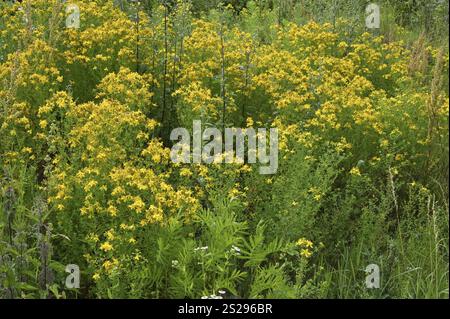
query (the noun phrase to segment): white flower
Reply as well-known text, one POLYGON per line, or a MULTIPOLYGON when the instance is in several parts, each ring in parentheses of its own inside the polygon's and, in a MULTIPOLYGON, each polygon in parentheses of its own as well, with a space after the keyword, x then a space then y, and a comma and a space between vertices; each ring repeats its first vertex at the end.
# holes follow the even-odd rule
POLYGON ((231 252, 235 252, 236 254, 240 255, 241 249, 234 245, 232 245, 231 252))
POLYGON ((206 251, 208 248, 208 246, 204 246, 206 247, 198 247, 194 249, 194 252, 196 252, 200 250, 202 251, 206 251))

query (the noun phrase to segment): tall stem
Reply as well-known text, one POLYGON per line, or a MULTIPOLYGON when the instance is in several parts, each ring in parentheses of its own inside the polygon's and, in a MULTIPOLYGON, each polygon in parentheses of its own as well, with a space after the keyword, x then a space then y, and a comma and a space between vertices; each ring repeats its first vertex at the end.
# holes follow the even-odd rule
POLYGON ((164 3, 164 65, 163 92, 163 105, 162 114, 161 125, 165 126, 164 125, 165 121, 166 106, 167 102, 166 100, 167 80, 167 71, 168 49, 168 10, 167 5, 168 4, 164 3))
POLYGON ((226 98, 225 76, 225 54, 224 33, 224 25, 222 20, 221 23, 220 31, 221 51, 221 97, 223 102, 222 109, 222 132, 224 135, 225 129, 225 120, 227 103, 226 98))
POLYGON ((136 72, 139 73, 140 69, 140 50, 139 46, 140 38, 139 31, 140 33, 139 22, 140 24, 139 8, 139 4, 137 4, 136 9, 136 72))
POLYGON ((246 58, 245 77, 244 95, 244 99, 242 109, 242 113, 243 123, 245 123, 246 119, 246 114, 247 110, 246 109, 248 101, 248 96, 249 76, 250 61, 251 55, 251 50, 248 50, 246 53, 246 58))

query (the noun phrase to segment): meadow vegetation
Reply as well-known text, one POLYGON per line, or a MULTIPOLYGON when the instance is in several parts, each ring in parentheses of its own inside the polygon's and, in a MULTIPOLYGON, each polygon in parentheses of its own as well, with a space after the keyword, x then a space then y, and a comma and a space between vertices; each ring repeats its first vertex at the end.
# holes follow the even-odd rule
POLYGON ((20 3, 0 2, 0 298, 196 298, 216 296, 248 298, 449 298, 448 179, 449 168, 448 1, 381 1, 381 29, 367 30, 365 24, 365 0, 143 1, 139 4, 126 1, 77 0, 80 11, 80 28, 66 28, 66 3, 55 0, 25 0, 20 3), (190 129, 195 119, 210 127, 254 127, 279 129, 279 169, 276 175, 260 175, 258 165, 175 164, 170 161, 170 130, 181 126, 190 129), (370 264, 380 265, 381 289, 367 289, 365 268, 370 264), (67 264, 77 264, 81 272, 80 289, 67 289, 65 283, 67 264))

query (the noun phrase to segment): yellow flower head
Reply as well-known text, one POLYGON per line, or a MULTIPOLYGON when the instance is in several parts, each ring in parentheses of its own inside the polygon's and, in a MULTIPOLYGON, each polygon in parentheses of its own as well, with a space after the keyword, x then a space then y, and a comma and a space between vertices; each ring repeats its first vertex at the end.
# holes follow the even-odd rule
POLYGON ((312 256, 312 252, 310 250, 306 249, 302 249, 300 253, 301 256, 307 258, 308 258, 312 256))
POLYGON ((297 242, 297 246, 307 248, 313 248, 313 242, 304 238, 300 238, 297 242))
POLYGON ((350 174, 354 176, 361 176, 361 173, 359 168, 355 167, 351 169, 350 174))
POLYGON ((106 243, 101 244, 100 249, 106 252, 113 250, 113 246, 108 242, 104 242, 106 243))

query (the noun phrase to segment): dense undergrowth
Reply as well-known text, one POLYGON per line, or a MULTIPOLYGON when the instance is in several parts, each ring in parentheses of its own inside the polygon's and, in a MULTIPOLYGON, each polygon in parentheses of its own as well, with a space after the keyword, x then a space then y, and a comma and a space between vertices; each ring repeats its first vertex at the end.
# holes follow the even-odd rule
POLYGON ((365 30, 363 1, 335 1, 337 7, 330 8, 327 1, 236 2, 221 6, 209 1, 173 1, 160 5, 144 1, 138 8, 123 1, 78 0, 81 16, 80 29, 66 28, 65 4, 59 1, 37 0, 16 4, 0 3, 0 166, 1 170, 0 241, 0 298, 196 298, 220 295, 247 298, 448 298, 448 64, 448 43, 442 25, 441 1, 431 8, 401 7, 401 1, 383 3, 381 31, 365 30), (193 119, 215 127, 278 127, 280 136, 280 168, 274 176, 260 175, 256 165, 181 165, 170 162, 170 130, 179 126, 191 129, 193 119), (80 289, 65 288, 66 264, 77 264, 82 272, 80 289), (370 264, 380 265, 381 289, 366 289, 366 267, 370 264))

